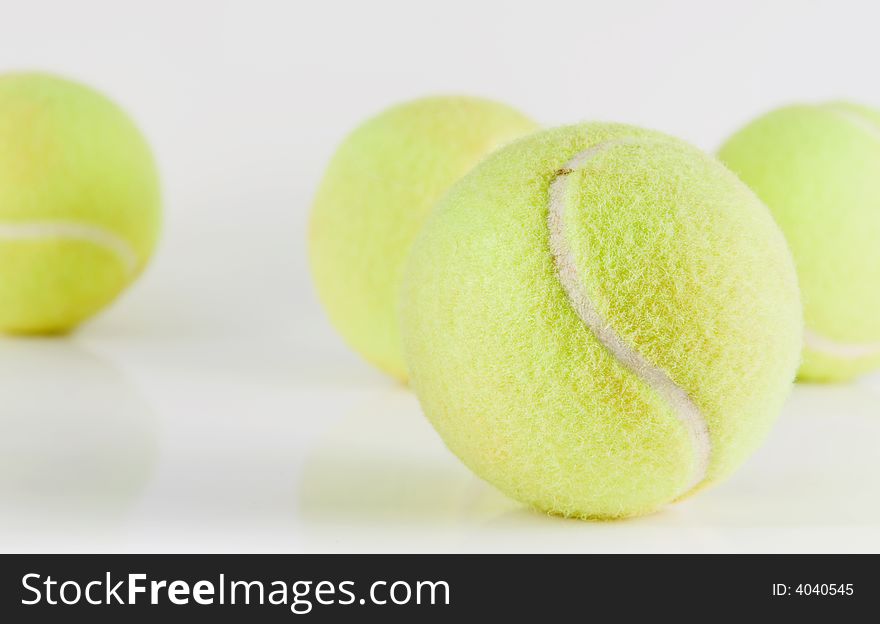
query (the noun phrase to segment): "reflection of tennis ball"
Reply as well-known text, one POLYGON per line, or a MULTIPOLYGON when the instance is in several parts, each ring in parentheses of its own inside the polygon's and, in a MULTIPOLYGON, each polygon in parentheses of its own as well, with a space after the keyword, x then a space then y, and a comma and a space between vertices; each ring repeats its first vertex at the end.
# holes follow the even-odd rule
POLYGON ((414 244, 402 288, 401 327, 412 383, 427 415, 452 451, 478 474, 513 497, 542 510, 567 516, 610 518, 646 513, 728 475, 758 446, 779 411, 793 379, 801 345, 801 306, 793 263, 783 237, 763 204, 719 162, 682 142, 652 131, 614 124, 587 124, 537 133, 495 153, 453 187, 437 207, 414 244))
POLYGON ((804 379, 832 381, 851 378, 880 366, 880 112, 863 107, 842 103, 813 106, 790 106, 762 116, 731 137, 720 150, 720 158, 743 179, 768 206, 786 235, 796 263, 804 301, 806 326, 803 362, 798 375, 804 379))
POLYGON ((129 378, 109 363, 68 341, 31 339, 24 342, 8 338, 0 341, 0 365, 4 402, 0 417, 0 522, 6 528, 10 523, 32 521, 67 527, 72 519, 89 519, 88 526, 118 521, 131 506, 148 481, 156 460, 158 437, 156 419, 151 407, 129 378))
POLYGON ((371 362, 396 377, 406 380, 406 370, 402 358, 396 309, 403 263, 412 241, 432 206, 451 184, 497 146, 534 129, 533 122, 504 105, 490 101, 464 97, 433 97, 398 105, 365 122, 349 136, 334 155, 316 197, 310 223, 309 257, 318 293, 332 321, 347 342, 371 362))
POLYGON ((67 330, 89 317, 114 299, 142 270, 155 244, 159 227, 160 203, 157 176, 150 150, 129 118, 115 105, 87 87, 44 74, 9 74, 0 76, 0 330, 17 333, 46 333, 67 330))

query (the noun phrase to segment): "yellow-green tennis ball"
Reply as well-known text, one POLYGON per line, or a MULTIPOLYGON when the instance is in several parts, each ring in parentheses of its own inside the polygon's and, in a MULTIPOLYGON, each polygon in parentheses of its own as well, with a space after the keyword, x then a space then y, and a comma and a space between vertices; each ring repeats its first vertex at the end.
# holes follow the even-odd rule
POLYGON ((719 156, 767 204, 785 234, 794 256, 803 295, 806 327, 800 379, 823 381, 845 380, 880 367, 880 112, 848 103, 790 106, 763 115, 732 136, 720 150, 719 156))
POLYGON ((758 446, 776 417, 795 377, 802 336, 801 304, 793 262, 783 236, 764 205, 736 176, 712 157, 676 139, 652 131, 616 124, 585 124, 535 133, 493 154, 459 182, 443 197, 413 245, 401 294, 401 326, 411 381, 425 412, 449 448, 476 473, 512 497, 550 513, 583 518, 616 518, 646 513, 727 476, 758 446))
POLYGON ((536 128, 532 121, 504 104, 471 97, 431 97, 398 105, 365 122, 345 140, 331 160, 315 199, 310 221, 309 248, 310 263, 319 296, 334 326, 353 349, 384 371, 404 381, 407 373, 401 350, 397 314, 397 303, 403 263, 417 232, 438 198, 457 180, 493 149, 536 128))
POLYGON ((159 182, 151 153, 140 132, 123 111, 95 90, 58 77, 36 73, 15 73, 0 76, 0 331, 15 333, 55 333, 72 328, 107 305, 141 272, 156 243, 160 218, 159 182))

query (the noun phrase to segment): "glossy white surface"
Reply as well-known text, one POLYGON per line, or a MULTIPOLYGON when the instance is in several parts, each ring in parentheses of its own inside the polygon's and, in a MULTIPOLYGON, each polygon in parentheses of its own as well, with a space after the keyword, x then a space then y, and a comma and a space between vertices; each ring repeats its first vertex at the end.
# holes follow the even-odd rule
POLYGON ((651 517, 616 523, 587 523, 547 517, 522 509, 475 478, 448 453, 420 413, 416 400, 406 391, 345 357, 321 356, 304 341, 279 339, 268 332, 245 332, 238 338, 201 340, 170 335, 103 337, 96 329, 70 340, 0 342, 4 405, 0 413, 0 550, 275 551, 719 551, 880 550, 880 453, 880 384, 876 380, 843 387, 798 386, 768 443, 731 481, 651 517))
POLYGON ((439 91, 475 92, 509 101, 551 125, 590 117, 628 121, 670 131, 711 150, 737 125, 763 109, 791 100, 848 97, 880 105, 880 82, 870 79, 877 54, 874 8, 862 5, 746 2, 727 10, 694 1, 663 9, 651 3, 561 3, 559 15, 537 29, 542 16, 534 7, 452 2, 429 8, 394 2, 354 3, 146 3, 4 3, 0 31, 0 70, 33 66, 67 73, 108 91, 134 114, 156 148, 166 189, 166 227, 159 254, 142 280, 108 311, 65 339, 0 339, 0 551, 526 551, 531 552, 880 551, 880 376, 845 386, 798 386, 764 448, 731 481, 650 517, 615 523, 589 523, 548 518, 523 509, 470 475, 442 446, 409 393, 359 361, 330 330, 313 296, 305 260, 304 231, 310 196, 337 141, 361 118, 398 99, 439 91))

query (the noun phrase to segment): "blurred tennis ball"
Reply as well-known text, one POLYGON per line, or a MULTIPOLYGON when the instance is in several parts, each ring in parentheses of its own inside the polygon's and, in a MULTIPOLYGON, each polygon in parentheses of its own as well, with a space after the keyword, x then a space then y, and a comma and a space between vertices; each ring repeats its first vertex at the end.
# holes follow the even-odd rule
POLYGON ((160 228, 160 196, 157 172, 149 147, 131 120, 118 106, 88 87, 58 77, 37 73, 0 74, 0 330, 11 333, 53 333, 69 330, 104 307, 141 273, 155 246, 160 228))
POLYGON ((471 97, 430 97, 395 106, 366 121, 349 135, 333 156, 315 198, 310 221, 309 256, 318 295, 335 327, 354 350, 384 371, 405 382, 407 375, 400 343, 397 307, 403 264, 418 230, 440 196, 458 179, 495 148, 537 128, 532 121, 504 104, 471 97))
POLYGON ((798 377, 807 380, 830 381, 850 379, 880 366, 880 112, 847 102, 818 105, 798 105, 775 110, 754 120, 730 138, 721 149, 718 156, 745 181, 769 207, 786 236, 794 256, 803 295, 806 325, 803 360, 798 377))

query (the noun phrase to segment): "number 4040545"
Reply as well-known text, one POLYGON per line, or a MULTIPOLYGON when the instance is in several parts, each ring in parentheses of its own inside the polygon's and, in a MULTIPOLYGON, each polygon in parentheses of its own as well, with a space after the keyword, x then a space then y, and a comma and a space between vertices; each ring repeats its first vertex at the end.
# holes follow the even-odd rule
POLYGON ((813 584, 803 583, 793 586, 783 583, 777 583, 773 585, 773 596, 780 596, 792 595, 803 596, 852 596, 854 593, 854 587, 852 583, 815 583, 813 584))

